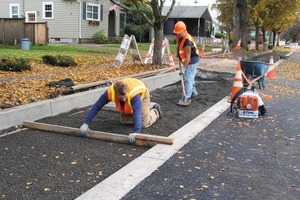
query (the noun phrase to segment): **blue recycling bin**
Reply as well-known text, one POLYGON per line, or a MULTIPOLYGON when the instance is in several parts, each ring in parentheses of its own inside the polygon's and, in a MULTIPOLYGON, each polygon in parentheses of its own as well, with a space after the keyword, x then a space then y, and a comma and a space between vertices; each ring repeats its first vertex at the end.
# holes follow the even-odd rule
POLYGON ((22 38, 21 41, 21 49, 25 50, 29 50, 30 48, 31 43, 29 39, 27 38, 22 38))

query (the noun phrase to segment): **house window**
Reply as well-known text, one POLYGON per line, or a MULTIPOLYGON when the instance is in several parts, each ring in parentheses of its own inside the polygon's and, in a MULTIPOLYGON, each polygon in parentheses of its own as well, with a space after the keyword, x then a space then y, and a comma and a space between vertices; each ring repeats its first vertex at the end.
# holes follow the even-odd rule
POLYGON ((123 31, 125 30, 126 24, 126 13, 122 12, 120 12, 120 30, 123 31))
POLYGON ((206 21, 205 26, 205 31, 211 31, 211 25, 210 21, 206 21))
POLYGON ((53 19, 53 2, 43 2, 43 19, 53 19))
POLYGON ((86 19, 89 20, 95 20, 99 21, 100 20, 100 16, 99 18, 100 14, 99 15, 100 11, 100 6, 96 4, 86 4, 86 19))
POLYGON ((19 4, 10 4, 10 18, 19 18, 19 4))
POLYGON ((37 20, 36 15, 38 14, 34 11, 30 12, 26 12, 26 22, 36 22, 37 20))

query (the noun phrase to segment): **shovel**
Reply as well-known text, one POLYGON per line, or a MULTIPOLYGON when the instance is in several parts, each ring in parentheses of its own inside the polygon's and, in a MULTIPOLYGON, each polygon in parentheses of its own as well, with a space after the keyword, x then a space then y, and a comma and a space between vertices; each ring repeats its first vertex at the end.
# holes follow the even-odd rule
POLYGON ((183 70, 181 65, 181 61, 179 59, 179 65, 180 73, 179 73, 181 80, 182 88, 182 92, 184 96, 185 94, 185 88, 184 79, 183 70))

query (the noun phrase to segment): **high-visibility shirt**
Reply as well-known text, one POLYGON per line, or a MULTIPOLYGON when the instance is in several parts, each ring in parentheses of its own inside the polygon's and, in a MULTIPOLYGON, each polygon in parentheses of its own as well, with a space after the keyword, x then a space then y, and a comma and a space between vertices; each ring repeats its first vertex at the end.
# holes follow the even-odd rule
POLYGON ((131 99, 138 94, 140 94, 141 98, 142 101, 147 90, 147 89, 144 83, 141 81, 135 78, 126 78, 122 80, 128 85, 128 90, 127 99, 124 103, 124 104, 120 102, 114 89, 114 84, 111 85, 108 89, 108 99, 116 104, 116 109, 125 114, 133 114, 133 109, 131 103, 131 99))
MULTIPOLYGON (((197 47, 197 45, 194 40, 192 36, 188 33, 186 31, 185 37, 180 41, 179 39, 180 45, 179 43, 178 53, 179 57, 182 62, 184 62, 186 58, 186 56, 184 52, 184 48, 185 46, 186 40, 189 40, 192 44, 192 49, 193 49, 195 50, 190 53, 192 53, 193 54, 194 51, 194 53, 196 55, 200 57, 200 52, 197 47)), ((190 56, 193 57, 194 55, 192 55, 190 56)))

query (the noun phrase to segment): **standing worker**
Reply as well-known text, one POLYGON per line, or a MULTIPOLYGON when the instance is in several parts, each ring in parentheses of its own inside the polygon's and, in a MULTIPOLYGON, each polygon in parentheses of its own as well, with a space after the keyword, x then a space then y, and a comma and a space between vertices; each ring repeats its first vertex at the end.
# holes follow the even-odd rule
POLYGON ((150 95, 149 91, 143 82, 135 78, 127 78, 120 80, 113 84, 104 92, 93 106, 89 112, 83 124, 80 128, 80 134, 84 137, 89 129, 89 125, 97 114, 102 108, 106 104, 111 101, 115 103, 117 109, 121 114, 121 124, 134 124, 134 133, 129 134, 128 138, 130 143, 134 143, 136 134, 142 133, 140 129, 150 127, 154 123, 160 118, 162 117, 162 113, 160 105, 156 103, 150 110, 150 95))
POLYGON ((180 62, 182 62, 183 68, 185 69, 184 76, 185 92, 182 96, 182 97, 177 104, 177 105, 182 106, 188 106, 191 102, 191 97, 196 95, 197 97, 198 93, 195 86, 195 78, 197 71, 197 67, 200 60, 200 52, 198 49, 193 37, 187 32, 185 23, 181 21, 179 21, 175 24, 174 29, 174 31, 173 31, 176 35, 177 50, 177 54, 179 58, 180 62))

